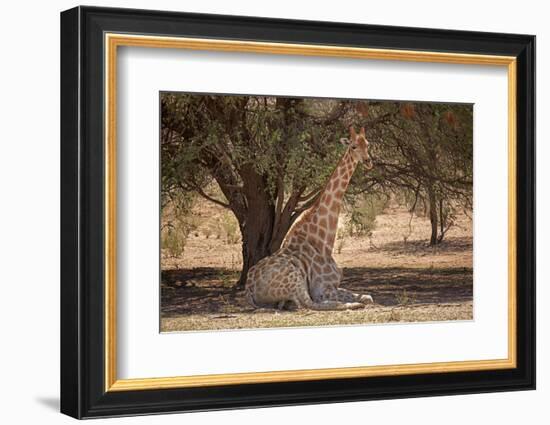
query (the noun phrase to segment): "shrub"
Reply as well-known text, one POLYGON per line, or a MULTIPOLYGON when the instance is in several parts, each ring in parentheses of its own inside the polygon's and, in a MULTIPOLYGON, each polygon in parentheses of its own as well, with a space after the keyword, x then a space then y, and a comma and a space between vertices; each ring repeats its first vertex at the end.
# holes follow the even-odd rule
POLYGON ((351 207, 351 212, 349 220, 346 226, 347 233, 351 236, 369 236, 376 227, 376 217, 383 212, 387 205, 388 201, 388 197, 372 194, 374 195, 366 195, 354 201, 353 205, 351 207))
POLYGON ((344 236, 341 231, 338 231, 336 237, 336 250, 338 254, 341 254, 342 249, 343 249, 346 244, 346 240, 345 240, 344 236))
POLYGON ((172 258, 181 257, 184 252, 189 234, 197 229, 199 222, 198 218, 193 215, 191 211, 195 198, 187 194, 180 196, 175 195, 165 199, 162 208, 161 243, 161 247, 165 254, 172 258))
POLYGON ((231 213, 225 213, 222 218, 221 222, 221 226, 223 230, 225 237, 226 243, 231 245, 239 242, 240 238, 238 223, 234 217, 231 213))
POLYGON ((161 246, 163 250, 165 250, 170 257, 180 257, 184 252, 188 236, 192 228, 186 226, 182 223, 178 223, 165 227, 167 229, 162 232, 161 242, 161 246))

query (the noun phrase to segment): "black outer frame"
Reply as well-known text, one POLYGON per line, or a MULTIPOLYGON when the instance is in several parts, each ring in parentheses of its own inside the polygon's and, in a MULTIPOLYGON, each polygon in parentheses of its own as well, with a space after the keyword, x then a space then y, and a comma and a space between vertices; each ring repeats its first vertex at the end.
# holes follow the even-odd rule
POLYGON ((108 8, 78 7, 61 13, 61 412, 77 418, 82 418, 284 405, 288 405, 535 389, 535 36, 305 21, 108 8), (105 32, 111 32, 359 47, 515 56, 517 63, 517 368, 508 370, 444 373, 295 382, 116 392, 104 392, 104 145, 104 50, 103 37, 105 32))

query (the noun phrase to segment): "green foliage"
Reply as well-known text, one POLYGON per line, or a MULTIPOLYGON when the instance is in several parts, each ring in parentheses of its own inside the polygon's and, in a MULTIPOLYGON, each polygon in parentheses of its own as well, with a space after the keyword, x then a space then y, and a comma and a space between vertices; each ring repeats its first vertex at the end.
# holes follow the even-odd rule
POLYGON ((336 250, 338 254, 341 254, 343 248, 345 247, 346 243, 345 237, 340 230, 337 234, 336 239, 336 250))
POLYGON ((344 110, 339 102, 308 99, 263 97, 259 96, 204 96, 163 93, 162 98, 162 192, 164 196, 175 190, 189 191, 204 188, 213 178, 217 181, 230 202, 237 208, 242 200, 232 188, 246 184, 247 173, 254 172, 261 176, 266 189, 274 198, 281 183, 286 196, 297 190, 301 192, 318 187, 326 180, 342 151, 337 142, 340 135, 346 133, 345 124, 338 120, 322 121, 336 108, 344 110))
POLYGON ((238 243, 240 238, 239 235, 238 223, 234 217, 229 213, 225 213, 221 220, 221 225, 225 238, 225 243, 232 245, 238 243))
POLYGON ((239 273, 234 271, 223 269, 225 270, 221 270, 218 274, 218 277, 224 287, 232 287, 235 283, 239 276, 239 273))
POLYGON ((189 234, 197 229, 198 223, 197 219, 191 214, 191 208, 194 201, 194 196, 189 193, 180 193, 165 200, 166 203, 162 209, 161 226, 161 247, 168 256, 176 258, 182 256, 185 250, 189 234))
POLYGON ((432 226, 431 244, 440 243, 446 232, 453 224, 452 218, 458 209, 472 210, 473 164, 473 105, 461 104, 379 102, 368 102, 368 108, 370 121, 376 125, 367 126, 367 136, 372 142, 372 153, 375 160, 375 168, 372 173, 363 176, 359 175, 351 191, 356 193, 369 189, 375 189, 380 192, 393 193, 406 200, 409 210, 429 215, 432 226))
POLYGON ((376 227, 376 217, 384 211, 388 203, 388 197, 381 195, 374 194, 372 195, 361 195, 352 200, 351 204, 348 208, 350 211, 350 217, 346 227, 347 233, 351 236, 369 236, 376 227))
POLYGON ((371 101, 253 96, 204 95, 165 92, 161 96, 161 162, 162 166, 161 197, 163 208, 175 197, 184 197, 190 194, 198 195, 225 207, 236 218, 237 223, 221 224, 223 236, 228 243, 238 243, 240 230, 243 243, 243 261, 246 268, 259 259, 258 252, 265 256, 277 249, 294 220, 311 205, 317 192, 324 184, 344 151, 338 140, 348 135, 348 126, 365 127, 375 167, 367 173, 364 169, 355 173, 345 198, 354 205, 349 232, 353 234, 367 234, 372 231, 384 198, 400 195, 410 209, 430 215, 433 228, 431 242, 438 243, 452 224, 457 209, 471 210, 473 171, 473 105, 413 102, 371 101), (205 190, 215 181, 221 192, 214 197, 205 190), (378 199, 363 200, 364 193, 381 195, 378 199))
POLYGON ((162 249, 168 253, 168 256, 176 258, 181 256, 184 252, 187 239, 189 232, 182 228, 167 228, 169 229, 162 234, 161 243, 162 249))

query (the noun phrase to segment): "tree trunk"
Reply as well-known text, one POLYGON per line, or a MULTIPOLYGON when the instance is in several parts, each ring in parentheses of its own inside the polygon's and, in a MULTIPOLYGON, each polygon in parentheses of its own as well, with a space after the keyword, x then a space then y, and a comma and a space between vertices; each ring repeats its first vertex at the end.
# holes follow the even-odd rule
POLYGON ((259 261, 279 249, 280 245, 290 226, 287 220, 278 219, 279 225, 274 233, 274 229, 276 218, 276 209, 272 199, 268 194, 266 180, 251 167, 242 170, 244 184, 243 189, 247 204, 246 211, 242 217, 238 217, 242 240, 242 254, 243 266, 241 274, 236 286, 237 290, 244 287, 249 269, 259 261))
POLYGON ((248 271, 251 267, 263 258, 271 254, 270 248, 271 242, 271 234, 274 220, 273 209, 264 208, 257 209, 247 216, 246 221, 240 225, 242 240, 242 255, 243 265, 241 274, 236 288, 241 288, 245 286, 248 271))
POLYGON ((277 231, 273 234, 273 228, 275 220, 275 208, 271 205, 265 205, 261 207, 257 204, 250 212, 244 222, 240 224, 242 240, 242 253, 243 265, 240 277, 236 285, 236 289, 240 289, 244 287, 247 278, 248 270, 259 261, 265 257, 270 255, 279 249, 284 238, 290 227, 291 223, 285 220, 279 226, 277 231))
POLYGON ((437 241, 437 243, 441 243, 445 235, 447 222, 444 212, 443 204, 443 200, 441 198, 439 201, 439 212, 440 230, 439 235, 437 241))
POLYGON ((438 242, 438 217, 436 197, 434 190, 430 187, 428 190, 429 202, 429 215, 430 217, 431 229, 430 246, 435 246, 438 242))

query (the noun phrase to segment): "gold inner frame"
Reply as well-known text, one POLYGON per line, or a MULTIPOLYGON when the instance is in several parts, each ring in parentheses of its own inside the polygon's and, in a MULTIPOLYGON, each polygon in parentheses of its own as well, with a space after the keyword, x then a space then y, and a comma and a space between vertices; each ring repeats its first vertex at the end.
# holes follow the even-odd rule
POLYGON ((516 83, 516 58, 512 56, 503 56, 365 48, 226 40, 168 37, 106 33, 104 41, 105 51, 105 236, 105 391, 121 391, 261 383, 380 376, 491 370, 515 368, 517 363, 516 352, 516 255, 517 251, 516 216, 516 83), (508 77, 508 357, 503 359, 372 366, 223 374, 166 377, 160 378, 118 379, 116 369, 117 356, 116 319, 116 186, 116 153, 117 49, 121 46, 240 52, 385 60, 502 66, 507 67, 508 77))

